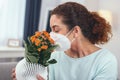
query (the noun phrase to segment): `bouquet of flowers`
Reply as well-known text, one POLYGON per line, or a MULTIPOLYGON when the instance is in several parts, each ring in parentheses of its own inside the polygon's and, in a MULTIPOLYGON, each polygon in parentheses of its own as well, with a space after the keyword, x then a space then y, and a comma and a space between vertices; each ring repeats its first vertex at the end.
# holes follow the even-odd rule
POLYGON ((28 43, 24 42, 25 46, 25 55, 26 59, 28 62, 40 64, 44 66, 49 66, 47 65, 52 64, 56 63, 56 60, 54 59, 49 60, 52 52, 53 52, 53 51, 57 46, 58 45, 54 45, 54 41, 50 36, 48 32, 44 31, 40 32, 36 32, 35 35, 32 36, 28 38, 28 43))
POLYGON ((45 31, 41 31, 43 32, 34 32, 36 33, 32 36, 27 38, 29 39, 28 40, 26 43, 24 40, 25 50, 25 58, 18 63, 16 67, 16 76, 17 80, 36 80, 36 75, 39 74, 47 80, 47 67, 49 64, 53 64, 57 62, 55 59, 50 59, 51 55, 54 50, 58 45, 56 45, 54 44, 54 40, 51 38, 49 33, 45 31))

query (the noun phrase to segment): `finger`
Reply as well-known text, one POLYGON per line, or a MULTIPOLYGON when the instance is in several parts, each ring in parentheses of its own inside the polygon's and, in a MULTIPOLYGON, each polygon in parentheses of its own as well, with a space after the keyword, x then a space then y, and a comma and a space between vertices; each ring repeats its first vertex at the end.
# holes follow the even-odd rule
POLYGON ((45 80, 39 75, 37 75, 37 79, 40 80, 45 80))
POLYGON ((13 78, 17 77, 16 76, 16 73, 12 73, 11 76, 13 78))
POLYGON ((12 80, 18 80, 16 78, 15 67, 14 69, 13 67, 11 76, 12 80))
POLYGON ((15 77, 13 80, 17 80, 15 77))
POLYGON ((12 71, 12 73, 15 72, 15 68, 13 68, 12 71))
POLYGON ((11 75, 12 79, 16 80, 14 79, 16 79, 16 76, 15 69, 12 69, 12 74, 11 75))
POLYGON ((14 73, 13 72, 11 76, 12 80, 18 80, 16 78, 16 74, 14 73))

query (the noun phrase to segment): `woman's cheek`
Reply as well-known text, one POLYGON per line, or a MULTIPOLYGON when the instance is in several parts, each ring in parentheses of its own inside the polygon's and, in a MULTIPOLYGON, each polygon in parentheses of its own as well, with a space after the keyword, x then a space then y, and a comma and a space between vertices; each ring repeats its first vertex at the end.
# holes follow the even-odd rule
POLYGON ((75 41, 71 43, 71 49, 76 51, 77 49, 77 43, 75 41))

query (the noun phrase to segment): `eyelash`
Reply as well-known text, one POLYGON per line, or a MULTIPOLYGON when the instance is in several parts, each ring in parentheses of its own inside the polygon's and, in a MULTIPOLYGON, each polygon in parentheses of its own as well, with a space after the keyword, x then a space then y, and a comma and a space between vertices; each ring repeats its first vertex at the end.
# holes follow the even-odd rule
POLYGON ((58 33, 60 31, 55 31, 53 32, 58 33))

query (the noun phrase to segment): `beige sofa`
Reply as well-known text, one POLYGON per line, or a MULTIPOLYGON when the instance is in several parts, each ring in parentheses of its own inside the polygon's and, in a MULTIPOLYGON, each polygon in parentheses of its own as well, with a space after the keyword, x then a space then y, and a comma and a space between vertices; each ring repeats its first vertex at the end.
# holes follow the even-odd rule
POLYGON ((15 67, 17 63, 18 62, 4 62, 0 63, 0 80, 12 80, 11 76, 12 68, 16 68, 15 67))

